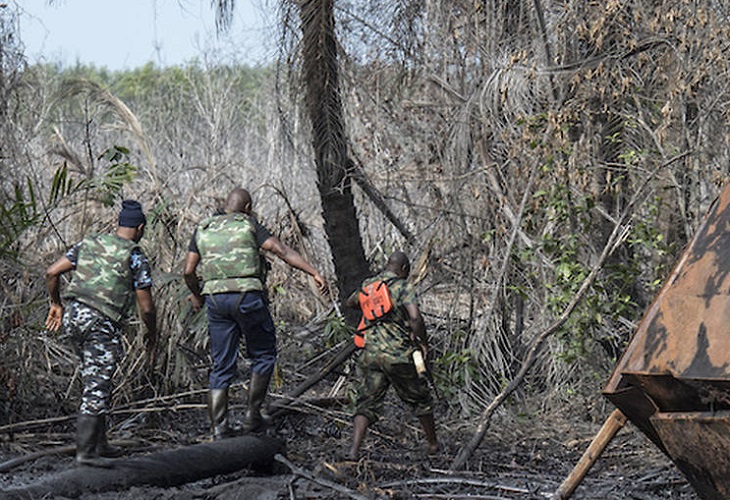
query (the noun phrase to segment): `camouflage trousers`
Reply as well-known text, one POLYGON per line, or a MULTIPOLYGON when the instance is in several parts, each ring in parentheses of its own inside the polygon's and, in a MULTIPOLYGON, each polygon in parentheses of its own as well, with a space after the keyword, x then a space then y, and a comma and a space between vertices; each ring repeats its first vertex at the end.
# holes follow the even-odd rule
POLYGON ((377 421, 382 410, 388 388, 392 385, 400 399, 409 406, 415 415, 419 417, 428 415, 433 413, 433 400, 426 380, 419 378, 413 363, 390 363, 376 356, 374 357, 362 357, 357 367, 357 378, 359 382, 356 387, 355 406, 355 415, 362 415, 368 418, 370 423, 377 421))
POLYGON ((80 409, 80 414, 97 415, 108 413, 111 403, 112 379, 117 363, 123 356, 120 327, 104 315, 96 310, 76 301, 71 301, 65 308, 63 319, 63 326, 64 336, 68 337, 80 358, 80 373, 83 385, 80 409))

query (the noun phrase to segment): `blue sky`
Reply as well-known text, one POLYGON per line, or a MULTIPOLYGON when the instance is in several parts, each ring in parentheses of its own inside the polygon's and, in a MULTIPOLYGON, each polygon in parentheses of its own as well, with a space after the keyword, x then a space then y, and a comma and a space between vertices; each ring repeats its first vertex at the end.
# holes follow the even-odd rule
POLYGON ((221 62, 241 62, 253 65, 272 59, 276 49, 275 44, 276 0, 236 0, 234 21, 228 34, 217 36, 215 30, 215 14, 210 0, 54 0, 50 6, 48 0, 6 0, 9 5, 18 7, 20 14, 20 37, 30 62, 58 62, 72 66, 79 62, 115 70, 135 68, 152 61, 159 66, 182 64, 196 57, 203 58, 206 54, 221 62))

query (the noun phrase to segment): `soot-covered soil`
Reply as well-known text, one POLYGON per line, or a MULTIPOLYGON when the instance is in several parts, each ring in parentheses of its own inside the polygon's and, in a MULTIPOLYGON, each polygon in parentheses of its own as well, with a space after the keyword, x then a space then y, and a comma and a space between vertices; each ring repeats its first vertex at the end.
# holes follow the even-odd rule
MULTIPOLYGON (((342 498, 515 499, 548 499, 572 469, 598 430, 601 424, 575 423, 558 415, 529 418, 508 416, 508 410, 495 417, 483 442, 465 468, 454 474, 448 474, 449 466, 463 444, 471 438, 473 429, 458 421, 439 421, 439 431, 443 449, 439 455, 430 457, 424 453, 422 437, 415 418, 411 417, 394 398, 389 398, 385 417, 372 427, 366 438, 360 460, 356 462, 344 460, 351 434, 350 417, 344 405, 321 409, 304 406, 303 411, 280 415, 266 433, 283 441, 287 448, 269 476, 247 470, 194 482, 172 488, 134 487, 127 490, 81 494, 83 499, 338 499, 342 498)), ((573 496, 578 499, 696 499, 694 492, 672 463, 632 426, 628 423, 608 446, 573 496)), ((178 403, 175 410, 114 415, 111 439, 122 443, 132 456, 208 441, 206 411, 202 405, 178 403)), ((1 437, 0 462, 46 449, 73 446, 73 421, 54 425, 51 433, 47 425, 1 437)), ((44 456, 21 464, 0 475, 0 489, 4 491, 33 483, 74 467, 73 457, 68 449, 65 454, 44 456)), ((240 415, 243 409, 234 392, 233 415, 240 415)))

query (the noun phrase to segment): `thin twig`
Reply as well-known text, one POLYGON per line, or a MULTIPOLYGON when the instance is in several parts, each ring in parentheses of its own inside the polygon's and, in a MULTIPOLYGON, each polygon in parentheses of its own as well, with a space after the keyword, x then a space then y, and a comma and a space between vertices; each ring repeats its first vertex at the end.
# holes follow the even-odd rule
POLYGON ((448 478, 433 478, 411 479, 389 482, 379 486, 385 488, 404 486, 410 486, 422 484, 454 484, 497 489, 513 493, 530 493, 530 490, 497 484, 489 482, 459 477, 452 477, 448 478))
MULTIPOLYGON (((206 393, 209 389, 201 389, 164 396, 160 396, 143 400, 133 401, 119 406, 110 412, 112 415, 121 414, 140 413, 146 411, 146 408, 135 410, 133 407, 155 403, 163 403, 167 401, 200 394, 206 393)), ((68 415, 13 423, 0 426, 0 433, 11 432, 30 427, 65 422, 75 419, 77 414, 68 415)), ((177 405, 168 409, 185 409, 202 407, 206 406, 202 404, 195 405, 191 404, 183 407, 185 405, 177 405)), ((240 383, 231 385, 232 389, 237 386, 244 386, 240 383)))
POLYGON ((440 494, 427 493, 423 494, 412 494, 412 498, 425 498, 432 499, 442 498, 450 500, 457 500, 461 499, 468 500, 509 500, 509 498, 500 496, 485 495, 463 494, 459 495, 449 494, 440 494))
POLYGON ((295 465, 280 454, 276 454, 274 458, 277 461, 287 466, 294 474, 305 478, 322 486, 327 487, 333 490, 348 496, 353 499, 358 500, 368 500, 366 496, 361 495, 354 491, 341 485, 324 479, 318 478, 312 473, 295 465))
POLYGON ((41 419, 19 422, 12 424, 8 424, 0 427, 0 433, 16 431, 27 427, 31 427, 41 425, 59 423, 69 421, 76 418, 78 416, 74 414, 75 415, 70 415, 41 419))

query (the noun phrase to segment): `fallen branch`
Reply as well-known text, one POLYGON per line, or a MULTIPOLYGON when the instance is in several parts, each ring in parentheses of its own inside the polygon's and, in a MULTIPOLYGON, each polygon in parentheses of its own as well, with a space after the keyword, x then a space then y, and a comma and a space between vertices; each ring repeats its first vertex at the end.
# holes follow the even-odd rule
MULTIPOLYGON (((306 380, 292 391, 288 396, 289 399, 295 399, 301 395, 329 374, 336 368, 352 356, 357 349, 353 342, 347 342, 335 357, 326 365, 313 375, 306 380)), ((271 416, 276 417, 283 411, 276 402, 271 405, 271 416)))
POLYGON ((0 472, 3 473, 8 472, 14 468, 25 463, 45 456, 56 455, 69 455, 75 453, 77 447, 75 446, 66 446, 51 448, 31 453, 5 461, 5 462, 0 463, 0 472))
POLYGON ((277 461, 287 466, 294 474, 305 478, 315 483, 333 490, 348 496, 353 499, 358 500, 368 500, 368 497, 361 495, 355 491, 333 482, 324 479, 318 478, 312 473, 304 469, 297 466, 278 453, 274 458, 277 461))
MULTIPOLYGON (((324 398, 316 398, 309 400, 304 400, 294 397, 283 395, 281 397, 284 401, 275 403, 271 406, 276 409, 275 415, 278 416, 287 412, 306 412, 305 408, 322 408, 344 404, 348 401, 346 397, 324 398)), ((109 412, 113 415, 133 415, 149 413, 176 412, 186 410, 203 410, 208 408, 206 403, 178 403, 162 406, 150 406, 138 407, 142 402, 134 402, 109 412)), ((7 432, 15 432, 48 424, 53 424, 75 420, 79 416, 76 414, 19 422, 0 427, 0 433, 7 432)), ((153 402, 162 403, 174 399, 180 395, 149 399, 148 404, 153 402)), ((245 404, 236 405, 231 403, 230 408, 244 407, 245 404)), ((204 393, 209 389, 205 389, 196 392, 204 393)), ((183 393, 189 395, 194 393, 183 393)))
POLYGON ((77 418, 76 414, 71 415, 41 419, 19 422, 12 424, 8 424, 0 427, 0 433, 12 432, 27 428, 46 424, 51 424, 69 421, 77 418))
POLYGON ((326 409, 330 407, 341 406, 346 405, 350 400, 346 397, 335 397, 317 398, 305 400, 284 395, 279 396, 273 395, 282 399, 275 404, 277 417, 287 412, 295 413, 301 413, 314 415, 319 414, 334 414, 326 409))
POLYGON ((437 499, 458 500, 509 500, 505 497, 499 496, 485 495, 463 494, 459 495, 447 494, 438 494, 427 493, 423 494, 413 494, 412 497, 416 498, 437 499))
POLYGON ((317 363, 324 358, 331 355, 334 352, 336 352, 343 348, 346 343, 351 342, 351 340, 349 339, 340 342, 334 346, 318 354, 302 364, 297 366, 298 370, 302 371, 311 366, 317 363))

